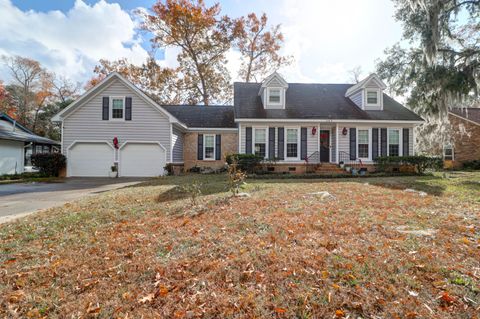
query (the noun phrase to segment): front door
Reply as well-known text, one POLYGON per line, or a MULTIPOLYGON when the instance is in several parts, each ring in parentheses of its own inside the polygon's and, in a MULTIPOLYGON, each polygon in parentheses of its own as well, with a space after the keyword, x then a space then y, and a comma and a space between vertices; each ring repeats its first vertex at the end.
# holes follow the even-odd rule
POLYGON ((330 162, 330 131, 328 130, 320 130, 320 161, 323 162, 330 162))

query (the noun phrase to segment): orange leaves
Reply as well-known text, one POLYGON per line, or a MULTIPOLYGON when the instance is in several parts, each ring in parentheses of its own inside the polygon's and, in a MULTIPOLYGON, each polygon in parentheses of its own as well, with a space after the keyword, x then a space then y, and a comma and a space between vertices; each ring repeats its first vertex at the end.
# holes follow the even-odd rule
POLYGON ((340 318, 346 317, 345 316, 345 312, 342 310, 336 310, 335 313, 335 317, 340 318))
POLYGON ((286 308, 276 307, 275 309, 274 307, 274 312, 278 315, 280 315, 286 313, 287 309, 286 308))

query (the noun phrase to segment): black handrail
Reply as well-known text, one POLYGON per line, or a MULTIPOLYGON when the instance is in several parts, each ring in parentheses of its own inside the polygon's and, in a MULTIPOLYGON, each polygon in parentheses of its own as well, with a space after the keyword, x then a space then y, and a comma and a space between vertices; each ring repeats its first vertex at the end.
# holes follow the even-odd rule
POLYGON ((349 153, 348 153, 344 151, 339 151, 339 163, 343 163, 345 166, 349 166, 357 169, 362 167, 363 165, 363 161, 355 156, 354 155, 354 159, 350 159, 352 158, 349 153))
POLYGON ((306 164, 319 164, 320 162, 320 153, 317 151, 315 151, 309 156, 305 159, 306 164))

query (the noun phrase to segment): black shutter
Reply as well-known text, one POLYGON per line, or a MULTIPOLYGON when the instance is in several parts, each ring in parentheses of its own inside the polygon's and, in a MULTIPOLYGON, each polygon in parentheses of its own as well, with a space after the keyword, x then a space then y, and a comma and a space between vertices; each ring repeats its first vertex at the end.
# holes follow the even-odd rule
POLYGON ((270 127, 269 130, 269 139, 268 143, 269 153, 268 155, 269 159, 274 160, 275 158, 275 129, 274 127, 270 127))
POLYGON ((217 160, 221 160, 221 135, 219 134, 217 134, 215 140, 215 159, 217 160))
POLYGON ((350 128, 350 160, 356 160, 356 128, 350 128))
POLYGON ((246 154, 252 154, 252 127, 246 127, 246 154))
POLYGON ((109 120, 109 97, 103 97, 102 104, 102 120, 109 120))
POLYGON ((387 128, 381 128, 381 155, 382 157, 387 156, 387 128))
POLYGON ((378 128, 372 128, 372 159, 375 160, 378 158, 378 135, 379 133, 378 128))
POLYGON ((198 134, 197 152, 197 159, 199 160, 203 160, 203 134, 198 134))
POLYGON ((403 156, 409 156, 409 128, 403 128, 403 156))
POLYGON ((284 128, 282 127, 278 127, 278 143, 277 158, 280 160, 284 160, 284 128))
POLYGON ((301 130, 301 149, 300 147, 301 153, 301 159, 304 160, 307 158, 307 129, 306 127, 302 127, 301 130))
POLYGON ((132 97, 126 97, 125 100, 125 120, 132 120, 132 97))

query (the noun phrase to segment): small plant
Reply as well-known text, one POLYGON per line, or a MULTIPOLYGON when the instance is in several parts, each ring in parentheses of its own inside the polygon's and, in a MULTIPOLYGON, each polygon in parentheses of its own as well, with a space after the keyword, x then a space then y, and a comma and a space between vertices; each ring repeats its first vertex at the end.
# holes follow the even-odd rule
POLYGON ((111 167, 111 171, 113 172, 117 172, 117 166, 116 165, 112 165, 111 167))
POLYGON ((167 175, 174 175, 173 164, 169 163, 167 163, 164 168, 164 169, 167 173, 167 175))
POLYGON ((241 171, 235 159, 233 159, 231 163, 228 167, 227 173, 228 179, 228 183, 229 189, 233 196, 235 196, 239 194, 240 188, 245 182, 244 182, 247 176, 243 171, 241 171))
POLYGON ((189 195, 191 202, 192 205, 195 206, 197 205, 197 201, 199 196, 201 196, 202 192, 202 185, 201 183, 197 181, 192 181, 194 182, 181 186, 181 191, 189 195))

